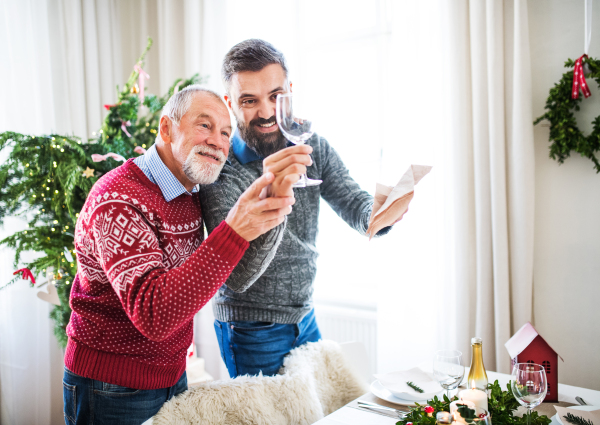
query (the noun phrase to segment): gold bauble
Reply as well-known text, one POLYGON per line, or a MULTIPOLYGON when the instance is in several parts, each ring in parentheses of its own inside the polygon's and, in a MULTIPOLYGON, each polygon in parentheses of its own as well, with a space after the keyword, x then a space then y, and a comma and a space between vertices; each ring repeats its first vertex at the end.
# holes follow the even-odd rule
POLYGON ((139 92, 139 88, 137 84, 135 84, 135 85, 131 87, 130 92, 132 94, 138 94, 139 92))

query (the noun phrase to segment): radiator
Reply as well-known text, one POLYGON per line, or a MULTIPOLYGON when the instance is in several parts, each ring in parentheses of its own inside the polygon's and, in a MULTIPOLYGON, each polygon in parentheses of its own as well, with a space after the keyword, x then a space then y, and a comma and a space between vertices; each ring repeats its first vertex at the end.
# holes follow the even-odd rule
POLYGON ((370 360, 372 373, 376 373, 377 369, 377 310, 364 308, 326 304, 324 303, 315 303, 315 313, 317 322, 323 338, 335 341, 339 343, 354 341, 362 342, 365 346, 370 360))

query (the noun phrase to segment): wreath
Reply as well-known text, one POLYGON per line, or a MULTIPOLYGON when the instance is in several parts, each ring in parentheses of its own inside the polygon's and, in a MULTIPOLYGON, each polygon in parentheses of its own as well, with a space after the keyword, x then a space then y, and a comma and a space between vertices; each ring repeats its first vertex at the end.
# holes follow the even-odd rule
MULTIPOLYGON (((579 111, 583 96, 574 97, 574 69, 563 74, 561 80, 551 89, 545 105, 546 113, 535 120, 534 126, 544 119, 550 121, 550 129, 549 138, 551 143, 549 156, 561 163, 570 156, 571 151, 578 152, 581 156, 589 158, 593 162, 596 172, 600 174, 600 163, 595 153, 600 151, 600 115, 593 120, 593 132, 586 137, 578 127, 573 111, 579 111)), ((588 67, 591 72, 587 75, 588 81, 595 80, 600 88, 600 60, 589 58, 585 55, 576 61, 570 59, 565 62, 565 68, 571 68, 583 65, 588 67)), ((579 89, 577 86, 577 94, 579 89)))

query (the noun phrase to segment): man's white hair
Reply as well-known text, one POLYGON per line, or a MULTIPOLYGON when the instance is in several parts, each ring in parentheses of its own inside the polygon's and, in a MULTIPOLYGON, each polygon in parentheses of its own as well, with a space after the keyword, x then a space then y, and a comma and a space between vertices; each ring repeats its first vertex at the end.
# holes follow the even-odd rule
MULTIPOLYGON (((180 124, 182 117, 186 114, 190 107, 194 96, 200 92, 206 93, 215 98, 223 101, 220 95, 214 91, 202 86, 198 84, 194 84, 183 89, 172 95, 163 108, 161 113, 160 120, 164 116, 169 117, 171 121, 178 125, 180 124)), ((157 135, 156 141, 162 141, 160 134, 160 128, 157 135)))

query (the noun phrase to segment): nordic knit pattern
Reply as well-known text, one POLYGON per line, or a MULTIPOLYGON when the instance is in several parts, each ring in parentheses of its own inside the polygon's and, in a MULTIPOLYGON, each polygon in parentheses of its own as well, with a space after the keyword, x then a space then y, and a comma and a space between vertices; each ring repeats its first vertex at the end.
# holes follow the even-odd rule
MULTIPOLYGON (((307 168, 307 177, 324 180, 321 185, 294 189, 295 202, 292 212, 284 223, 251 242, 249 248, 213 301, 213 307, 216 319, 222 321, 261 321, 288 324, 299 323, 312 308, 313 282, 316 274, 318 219, 321 196, 347 224, 364 235, 367 229, 374 199, 354 181, 337 153, 324 138, 314 135, 307 143, 313 147, 313 165, 307 168)), ((230 148, 229 159, 230 163, 225 165, 217 181, 211 185, 200 187, 200 196, 207 229, 210 234, 226 216, 242 192, 263 173, 262 160, 258 159, 243 164, 230 148)), ((390 226, 381 230, 376 236, 380 236, 389 232, 390 226)))
POLYGON ((223 221, 203 243, 203 223, 198 195, 181 195, 167 203, 158 186, 152 183, 130 159, 125 164, 102 177, 93 187, 80 214, 75 231, 75 246, 78 264, 78 274, 73 284, 70 302, 73 312, 67 330, 69 340, 65 357, 65 366, 76 374, 109 383, 137 389, 156 389, 174 385, 185 370, 185 356, 192 339, 193 315, 206 304, 225 281, 248 247, 248 243, 223 221))

